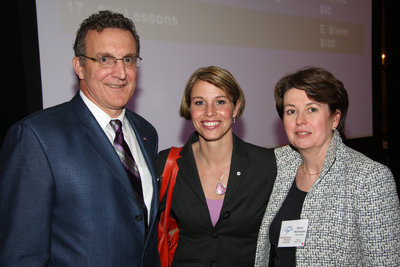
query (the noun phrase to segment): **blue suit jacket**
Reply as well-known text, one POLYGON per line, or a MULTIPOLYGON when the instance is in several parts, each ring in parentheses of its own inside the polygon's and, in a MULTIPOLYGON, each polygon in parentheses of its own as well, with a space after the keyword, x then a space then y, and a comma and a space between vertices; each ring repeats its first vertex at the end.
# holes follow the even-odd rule
POLYGON ((39 112, 30 116, 11 127, 4 141, 0 154, 0 266, 58 266, 88 267, 159 266, 159 258, 157 250, 157 227, 156 218, 158 194, 153 166, 158 147, 157 133, 153 126, 137 114, 127 110, 126 115, 137 137, 142 152, 153 178, 154 191, 147 235, 142 213, 125 170, 112 145, 78 93, 71 101, 39 112))

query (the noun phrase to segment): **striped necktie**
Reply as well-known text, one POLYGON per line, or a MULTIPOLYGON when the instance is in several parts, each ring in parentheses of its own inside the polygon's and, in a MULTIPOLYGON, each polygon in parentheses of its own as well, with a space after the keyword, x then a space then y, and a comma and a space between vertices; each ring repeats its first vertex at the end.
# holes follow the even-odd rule
POLYGON ((144 202, 142 185, 141 180, 140 174, 136 163, 133 157, 128 145, 124 139, 122 128, 122 124, 120 120, 111 120, 110 123, 115 132, 114 147, 117 153, 129 176, 134 190, 137 197, 139 201, 146 220, 145 221, 147 225, 147 209, 144 202))

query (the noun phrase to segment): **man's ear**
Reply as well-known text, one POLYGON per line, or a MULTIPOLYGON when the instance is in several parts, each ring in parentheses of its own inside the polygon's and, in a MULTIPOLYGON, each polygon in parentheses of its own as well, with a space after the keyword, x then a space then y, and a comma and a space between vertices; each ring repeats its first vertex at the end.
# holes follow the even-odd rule
POLYGON ((72 61, 74 70, 76 74, 80 80, 84 80, 84 78, 83 65, 82 67, 80 60, 82 59, 79 57, 74 57, 72 61))

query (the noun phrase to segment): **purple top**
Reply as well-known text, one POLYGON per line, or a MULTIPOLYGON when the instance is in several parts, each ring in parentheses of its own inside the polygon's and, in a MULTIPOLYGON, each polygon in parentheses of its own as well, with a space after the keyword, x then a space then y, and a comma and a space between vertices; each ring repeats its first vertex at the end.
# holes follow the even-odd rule
POLYGON ((224 199, 206 199, 212 223, 215 228, 215 226, 219 218, 220 212, 221 211, 224 199))

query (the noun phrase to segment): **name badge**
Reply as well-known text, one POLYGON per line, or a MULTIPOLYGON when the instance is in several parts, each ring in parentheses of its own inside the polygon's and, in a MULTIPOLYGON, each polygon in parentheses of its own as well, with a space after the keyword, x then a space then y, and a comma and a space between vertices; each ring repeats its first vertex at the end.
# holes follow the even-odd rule
POLYGON ((294 220, 282 221, 281 229, 278 243, 278 247, 303 247, 305 242, 308 225, 308 219, 302 219, 298 220, 294 220))

